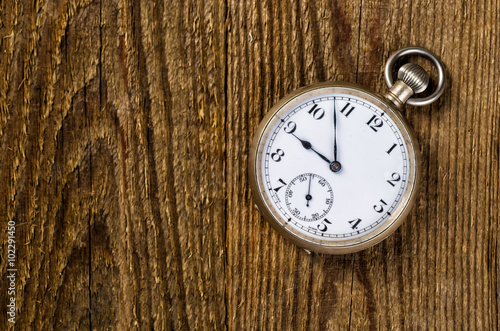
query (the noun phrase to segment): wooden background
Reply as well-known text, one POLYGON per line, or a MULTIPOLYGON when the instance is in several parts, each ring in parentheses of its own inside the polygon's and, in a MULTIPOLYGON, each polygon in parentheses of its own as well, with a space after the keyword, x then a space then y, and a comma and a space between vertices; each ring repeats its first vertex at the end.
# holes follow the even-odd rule
MULTIPOLYGON (((214 330, 325 330, 406 329, 499 330, 500 290, 499 223, 500 148, 500 0, 445 0, 253 1, 23 0, 0 0, 0 222, 4 240, 7 221, 16 221, 17 259, 17 330, 63 329, 214 330), (409 219, 386 241, 361 253, 342 256, 309 255, 278 236, 254 209, 246 174, 250 138, 267 110, 287 93, 307 84, 329 80, 354 81, 384 92, 383 66, 390 53, 409 45, 423 46, 437 53, 447 67, 448 83, 439 102, 423 108, 406 107, 405 115, 417 133, 423 156, 423 189, 409 219)), ((0 329, 13 326, 6 321, 7 287, 7 241, 1 240, 0 329)))

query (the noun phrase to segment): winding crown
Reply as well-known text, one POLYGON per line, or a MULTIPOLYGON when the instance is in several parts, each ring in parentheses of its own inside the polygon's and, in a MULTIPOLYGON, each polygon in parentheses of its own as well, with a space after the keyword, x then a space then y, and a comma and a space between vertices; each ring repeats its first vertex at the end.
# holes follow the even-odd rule
POLYGON ((407 63, 400 67, 398 71, 398 79, 400 80, 410 87, 415 93, 419 93, 424 91, 428 87, 429 81, 429 77, 427 73, 423 68, 416 64, 412 63, 407 63))

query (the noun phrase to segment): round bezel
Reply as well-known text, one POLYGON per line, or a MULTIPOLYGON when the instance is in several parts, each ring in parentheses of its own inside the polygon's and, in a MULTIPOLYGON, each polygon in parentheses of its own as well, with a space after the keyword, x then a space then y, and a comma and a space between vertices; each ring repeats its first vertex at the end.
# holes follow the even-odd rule
POLYGON ((295 244, 308 250, 320 253, 337 254, 352 253, 372 246, 378 243, 395 231, 406 217, 414 202, 418 191, 419 175, 419 154, 413 132, 400 113, 391 102, 379 94, 356 84, 337 82, 327 82, 312 85, 299 89, 282 98, 269 112, 262 121, 257 130, 250 150, 249 167, 249 177, 253 196, 259 210, 267 221, 282 235, 295 244), (275 209, 266 193, 262 172, 263 145, 274 126, 281 116, 291 108, 312 97, 329 94, 338 93, 346 94, 363 99, 382 109, 398 128, 408 152, 408 172, 407 185, 400 202, 390 216, 372 230, 359 237, 333 240, 309 236, 299 231, 285 221, 275 209))

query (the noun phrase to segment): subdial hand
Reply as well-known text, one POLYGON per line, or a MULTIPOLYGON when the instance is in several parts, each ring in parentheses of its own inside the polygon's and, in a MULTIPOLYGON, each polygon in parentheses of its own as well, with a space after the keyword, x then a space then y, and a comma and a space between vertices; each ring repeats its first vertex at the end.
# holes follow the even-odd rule
POLYGON ((330 163, 330 170, 334 172, 337 172, 341 170, 341 165, 337 158, 337 127, 336 106, 336 102, 334 99, 333 123, 333 133, 334 157, 333 162, 330 163))
POLYGON ((312 175, 310 173, 309 178, 308 192, 307 194, 305 198, 306 198, 306 206, 309 207, 309 202, 312 198, 311 194, 310 196, 311 184, 311 179, 312 175))
POLYGON ((304 148, 312 151, 322 158, 322 159, 330 164, 332 163, 330 160, 320 153, 313 149, 311 143, 307 141, 303 140, 298 137, 293 133, 291 133, 293 136, 299 140, 304 148))

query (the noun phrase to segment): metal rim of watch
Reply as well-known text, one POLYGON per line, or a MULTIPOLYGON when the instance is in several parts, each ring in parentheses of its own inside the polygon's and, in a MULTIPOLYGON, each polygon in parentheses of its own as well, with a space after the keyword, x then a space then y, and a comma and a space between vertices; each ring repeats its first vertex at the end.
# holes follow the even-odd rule
POLYGON ((438 71, 438 83, 437 87, 433 93, 427 97, 423 98, 409 98, 406 103, 413 106, 425 106, 437 100, 440 96, 443 93, 446 79, 445 70, 442 63, 434 53, 422 47, 407 47, 400 50, 390 56, 385 66, 384 76, 386 84, 389 89, 394 85, 394 81, 392 73, 394 65, 398 59, 405 56, 412 55, 420 55, 432 61, 438 71))
POLYGON ((252 194, 258 210, 277 232, 296 245, 304 249, 318 253, 335 254, 344 254, 353 253, 370 247, 382 241, 394 232, 408 215, 418 196, 420 177, 420 157, 417 141, 411 128, 398 110, 386 99, 374 91, 356 84, 341 82, 324 82, 307 86, 299 89, 282 98, 266 115, 255 132, 250 151, 248 164, 249 178, 252 194), (402 202, 388 219, 384 220, 375 230, 359 238, 327 241, 309 236, 300 232, 283 222, 282 218, 270 203, 268 203, 262 178, 262 168, 257 165, 261 163, 262 152, 260 148, 261 142, 265 141, 268 127, 272 127, 280 112, 285 112, 291 102, 295 102, 311 93, 327 93, 330 92, 345 93, 360 97, 374 104, 384 110, 398 126, 404 140, 407 145, 410 171, 407 188, 401 200, 402 202))

